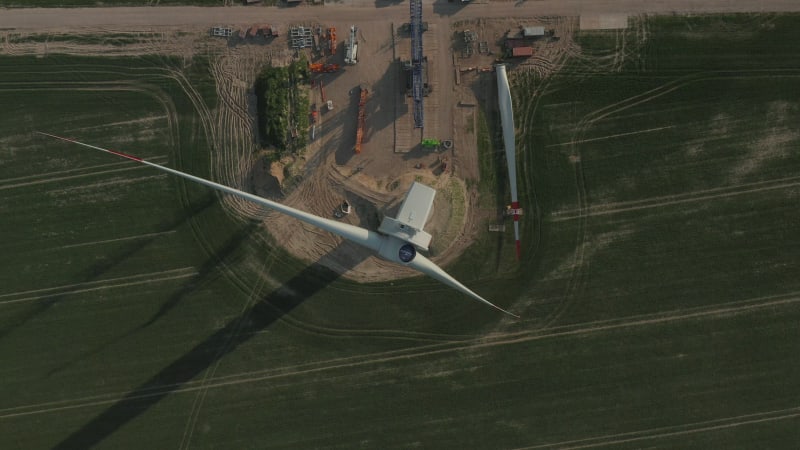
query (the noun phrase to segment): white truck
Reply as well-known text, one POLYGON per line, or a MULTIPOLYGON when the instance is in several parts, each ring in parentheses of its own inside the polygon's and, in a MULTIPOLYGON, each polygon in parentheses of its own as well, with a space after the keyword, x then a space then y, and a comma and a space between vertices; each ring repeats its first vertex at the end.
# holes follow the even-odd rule
POLYGON ((345 59, 345 63, 352 65, 356 64, 358 59, 357 52, 358 54, 357 28, 354 26, 350 26, 350 36, 347 45, 347 49, 345 59))

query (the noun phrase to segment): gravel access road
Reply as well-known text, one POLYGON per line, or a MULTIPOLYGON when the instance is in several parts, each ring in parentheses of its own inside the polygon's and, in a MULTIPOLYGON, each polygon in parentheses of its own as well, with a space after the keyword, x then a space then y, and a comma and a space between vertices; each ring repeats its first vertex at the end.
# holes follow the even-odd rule
MULTIPOLYGON (((408 19, 407 3, 394 3, 383 0, 344 0, 327 6, 271 7, 181 7, 146 7, 40 8, 0 9, 0 29, 39 30, 85 28, 124 28, 192 26, 211 26, 221 24, 259 23, 278 23, 346 20, 353 22, 376 19, 401 22, 408 19)), ((703 13, 708 12, 800 12, 800 1, 794 0, 615 0, 529 0, 520 2, 501 2, 460 4, 439 1, 425 5, 423 14, 427 20, 446 21, 480 18, 550 15, 670 13, 675 12, 703 13)))

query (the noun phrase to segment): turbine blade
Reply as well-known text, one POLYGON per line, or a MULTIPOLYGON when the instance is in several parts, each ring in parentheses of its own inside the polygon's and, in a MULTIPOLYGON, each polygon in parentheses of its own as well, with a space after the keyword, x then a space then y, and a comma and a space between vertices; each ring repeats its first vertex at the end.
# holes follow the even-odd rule
POLYGON ((360 227, 316 216, 267 199, 176 170, 147 161, 138 157, 121 152, 84 143, 75 140, 37 131, 36 133, 53 138, 123 157, 128 159, 212 188, 225 193, 233 195, 280 212, 304 222, 317 227, 375 251, 379 250, 384 237, 377 233, 360 227))
MULTIPOLYGON (((518 200, 516 166, 515 157, 516 153, 515 134, 512 99, 505 64, 500 64, 495 66, 495 70, 497 75, 498 103, 500 108, 502 131, 508 169, 512 207, 516 210, 520 208, 518 200)), ((521 259, 521 247, 519 231, 519 225, 520 215, 515 213, 513 217, 514 221, 516 252, 517 260, 521 259)))
POLYGON ((503 309, 488 301, 472 291, 454 278, 433 262, 421 254, 417 254, 412 261, 406 265, 441 282, 479 301, 515 318, 520 318, 519 316, 503 309))
MULTIPOLYGON (((157 169, 241 198, 277 211, 361 245, 379 253, 384 242, 389 238, 378 233, 359 227, 316 216, 264 198, 173 169, 147 161, 141 158, 121 152, 96 146, 47 133, 35 131, 39 134, 119 156, 157 169)), ((406 265, 447 285, 479 301, 513 317, 519 318, 519 316, 502 309, 481 297, 456 280, 431 261, 422 255, 416 254, 413 260, 406 265)))

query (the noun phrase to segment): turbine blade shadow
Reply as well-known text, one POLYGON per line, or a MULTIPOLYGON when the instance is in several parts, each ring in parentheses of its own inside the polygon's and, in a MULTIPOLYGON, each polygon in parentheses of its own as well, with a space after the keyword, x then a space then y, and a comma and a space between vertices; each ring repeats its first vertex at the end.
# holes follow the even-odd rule
MULTIPOLYGON (((60 449, 88 448, 97 445, 109 436, 199 375, 222 358, 293 310, 306 300, 325 288, 341 276, 323 265, 324 260, 333 256, 341 249, 341 245, 335 248, 320 261, 306 267, 281 286, 257 302, 243 313, 147 380, 79 429, 68 436, 53 448, 60 449)), ((356 266, 361 261, 354 261, 349 268, 356 266)))
POLYGON ((179 305, 182 300, 197 288, 201 281, 211 274, 230 255, 259 228, 259 222, 252 222, 247 226, 234 234, 219 250, 209 257, 194 276, 181 286, 179 290, 172 294, 151 317, 148 321, 90 350, 83 353, 78 357, 59 365, 48 371, 47 377, 50 377, 93 355, 97 354, 130 336, 150 326, 179 305))
MULTIPOLYGON (((89 266, 81 276, 75 278, 85 282, 100 280, 102 276, 152 243, 157 237, 153 236, 126 245, 109 259, 89 266)), ((70 293, 62 293, 37 300, 31 309, 23 314, 11 325, 0 330, 0 339, 26 324, 31 320, 50 309, 54 305, 65 298, 70 293)), ((215 204, 216 200, 214 193, 207 193, 196 205, 191 205, 185 215, 174 221, 157 228, 158 231, 168 231, 176 229, 215 204)))
POLYGON ((261 222, 253 221, 244 228, 235 234, 200 267, 197 274, 177 292, 171 296, 147 322, 138 327, 136 331, 140 330, 149 326, 165 315, 179 304, 186 295, 194 290, 198 281, 203 279, 208 275, 216 268, 259 228, 261 222))

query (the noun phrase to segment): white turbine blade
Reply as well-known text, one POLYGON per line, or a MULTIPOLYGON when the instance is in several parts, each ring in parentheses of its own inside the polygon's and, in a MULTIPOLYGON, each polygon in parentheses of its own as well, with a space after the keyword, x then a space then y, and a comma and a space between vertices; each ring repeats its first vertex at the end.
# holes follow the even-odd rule
MULTIPOLYGON (((241 198, 277 211, 366 247, 381 254, 381 247, 391 239, 397 240, 363 228, 319 217, 254 195, 167 167, 159 165, 125 153, 80 142, 75 140, 37 131, 36 133, 57 139, 119 156, 157 169, 241 198)), ((399 261, 393 253, 389 258, 392 261, 403 264, 431 277, 485 304, 514 317, 520 317, 502 309, 481 297, 456 280, 431 261, 414 251, 413 259, 409 262, 399 261)), ((411 244, 405 244, 413 248, 411 244)))
POLYGON ((497 75, 498 99, 501 115, 501 125, 507 162, 512 203, 518 201, 515 153, 516 155, 515 136, 512 99, 505 65, 501 64, 494 67, 497 75))
POLYGON ((234 195, 252 202, 275 210, 364 246, 378 252, 384 237, 375 232, 359 227, 316 216, 258 196, 179 171, 144 160, 140 158, 117 151, 103 148, 74 140, 42 132, 36 132, 43 135, 120 156, 158 169, 198 183, 229 194, 234 195))
POLYGON ((505 310, 488 301, 472 291, 447 273, 437 265, 421 254, 418 254, 406 265, 437 280, 479 301, 513 317, 519 318, 519 316, 505 310))
MULTIPOLYGON (((511 195, 511 207, 517 210, 520 208, 518 201, 516 168, 515 155, 516 154, 515 133, 512 99, 505 64, 495 65, 497 77, 498 97, 498 103, 500 108, 502 129, 509 176, 511 195)), ((513 217, 514 221, 516 254, 518 261, 521 257, 521 247, 519 231, 519 223, 520 215, 515 213, 513 217)))

